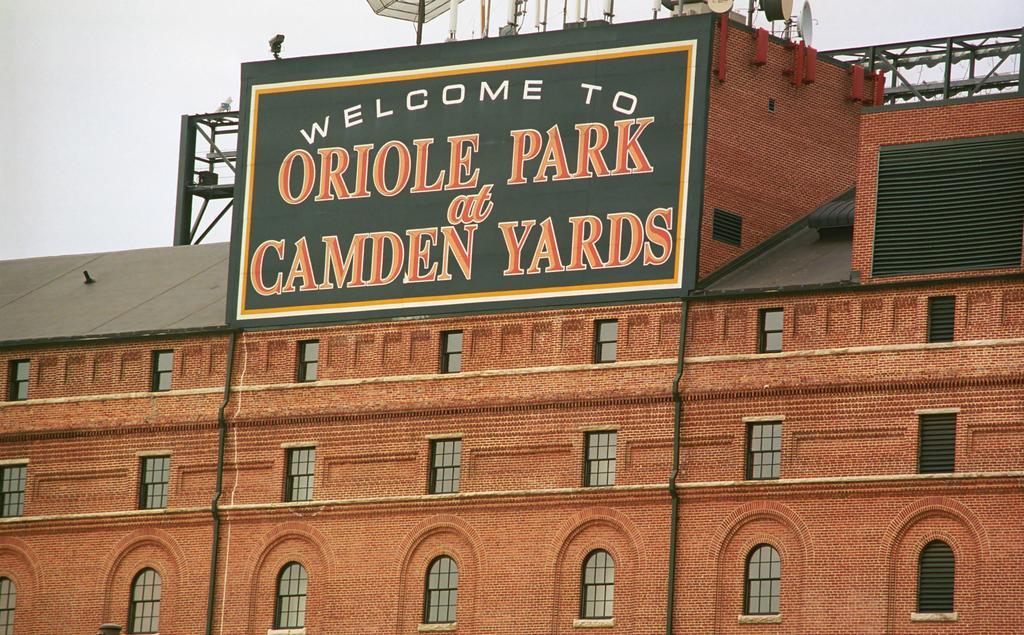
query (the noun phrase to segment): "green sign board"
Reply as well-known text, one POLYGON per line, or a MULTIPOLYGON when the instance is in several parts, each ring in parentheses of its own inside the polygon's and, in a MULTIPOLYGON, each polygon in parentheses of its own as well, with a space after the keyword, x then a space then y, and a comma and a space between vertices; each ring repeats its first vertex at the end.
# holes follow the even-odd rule
POLYGON ((284 324, 676 297, 694 281, 703 171, 711 18, 688 18, 469 42, 244 64, 228 319, 232 324, 284 324))

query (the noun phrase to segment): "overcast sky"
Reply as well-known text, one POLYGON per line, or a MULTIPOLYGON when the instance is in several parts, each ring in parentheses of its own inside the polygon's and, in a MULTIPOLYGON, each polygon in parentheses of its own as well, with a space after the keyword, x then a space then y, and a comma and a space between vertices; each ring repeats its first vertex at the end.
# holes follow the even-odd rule
MULTIPOLYGON (((128 249, 172 244, 180 115, 213 111, 226 96, 238 100, 240 62, 268 59, 267 41, 274 33, 285 33, 284 56, 292 57, 414 44, 412 24, 374 16, 364 0, 0 0, 0 217, 0 259, 128 249)), ((814 0, 815 45, 819 50, 1024 27, 1024 1, 1014 0, 814 0)), ((650 0, 616 0, 616 22, 650 19, 650 0)), ((479 36, 479 0, 463 0, 459 39, 479 36)), ((448 20, 444 15, 426 26, 425 43, 445 40, 448 20)), ((505 19, 507 0, 493 0, 492 33, 505 19)), ((561 28, 563 1, 549 0, 551 29, 561 28)), ((225 221, 206 241, 227 240, 229 224, 225 221)), ((533 32, 535 0, 530 0, 525 32, 533 32)), ((598 17, 601 0, 590 0, 592 18, 598 17)))

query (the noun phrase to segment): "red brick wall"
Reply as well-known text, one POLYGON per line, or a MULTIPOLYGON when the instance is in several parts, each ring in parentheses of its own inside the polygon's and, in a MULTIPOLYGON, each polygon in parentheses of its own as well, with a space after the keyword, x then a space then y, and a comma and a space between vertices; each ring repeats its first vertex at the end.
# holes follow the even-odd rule
MULTIPOLYGON (((708 121, 707 164, 700 248, 700 275, 701 279, 733 260, 854 185, 858 127, 860 104, 848 100, 851 82, 846 69, 818 60, 815 83, 794 86, 785 71, 792 68, 793 51, 773 42, 769 47, 767 63, 760 67, 752 64, 756 46, 750 33, 734 25, 729 32, 727 73, 724 83, 712 74, 708 121), (743 243, 737 247, 711 239, 712 213, 715 207, 743 216, 743 243), (768 112, 769 97, 776 101, 776 112, 768 112)), ((719 31, 716 26, 716 50, 712 68, 717 68, 719 31)))
MULTIPOLYGON (((956 139, 1012 133, 1024 131, 1024 98, 1009 98, 989 101, 905 109, 889 109, 863 114, 857 157, 857 186, 853 259, 853 269, 861 272, 862 280, 870 283, 874 235, 874 217, 877 186, 878 154, 881 146, 956 139)), ((886 280, 945 278, 952 274, 941 274, 887 277, 886 280)), ((964 272, 952 275, 967 277, 995 273, 991 270, 982 272, 964 272)))
MULTIPOLYGON (((244 333, 236 349, 226 443, 215 633, 265 633, 272 624, 276 575, 286 563, 300 561, 310 573, 307 633, 415 633, 420 620, 424 569, 441 553, 452 555, 460 567, 458 633, 570 633, 579 610, 579 569, 590 550, 606 549, 616 561, 616 633, 650 633, 663 631, 669 527, 675 361, 680 316, 678 303, 657 303, 244 333), (616 488, 582 489, 583 434, 591 428, 618 429, 616 488), (455 434, 463 438, 461 494, 426 497, 430 437, 455 434), (316 444, 314 502, 282 505, 285 447, 296 442, 316 444), (593 320, 619 318, 619 364, 593 366, 593 320), (438 335, 449 329, 465 330, 463 373, 438 376, 438 335), (294 385, 297 341, 320 338, 319 383, 294 385)), ((1024 556, 1022 476, 1024 469, 1024 294, 1018 281, 962 281, 754 298, 702 298, 691 302, 683 381, 681 504, 675 622, 678 633, 1024 633, 1019 565, 1024 556), (956 624, 913 623, 917 554, 932 539, 947 540, 956 555, 956 624), (743 568, 752 546, 773 544, 783 560, 781 624, 741 625, 743 568), (918 409, 957 408, 956 474, 921 478, 916 471, 918 409), (782 480, 771 483, 744 481, 747 417, 783 417, 782 480), (955 342, 925 345, 927 296, 957 296, 955 342), (784 353, 756 355, 757 310, 768 306, 785 309, 784 353)), ((130 583, 141 568, 154 567, 163 577, 161 633, 195 635, 204 626, 217 444, 217 415, 226 367, 227 334, 57 344, 0 350, 0 364, 31 357, 30 403, 0 405, 0 460, 29 460, 24 518, 0 520, 0 573, 18 584, 16 633, 88 633, 107 620, 126 624, 130 583), (168 510, 137 512, 139 453, 157 449, 172 454, 168 510), (149 394, 149 354, 164 347, 176 350, 174 391, 149 394)), ((745 250, 848 187, 856 115, 841 71, 819 63, 817 84, 788 88, 787 53, 775 47, 765 68, 749 67, 749 35, 733 30, 728 81, 712 87, 712 140, 706 204, 749 215, 745 250), (783 189, 763 179, 788 164, 787 147, 800 174, 783 189), (770 94, 780 109, 773 117, 762 110, 770 94)), ((718 250, 706 235, 701 266, 712 270, 739 254, 718 250)), ((926 109, 892 114, 927 127, 926 109)), ((889 113, 865 116, 877 128, 889 113)))
MULTIPOLYGON (((311 575, 307 632, 415 632, 420 616, 423 575, 428 562, 445 552, 460 565, 459 632, 569 632, 578 610, 579 566, 592 548, 607 549, 617 561, 616 632, 645 633, 663 629, 669 501, 665 488, 671 463, 672 401, 678 304, 630 306, 245 333, 236 351, 234 384, 260 389, 234 392, 229 406, 217 623, 227 633, 263 633, 271 625, 275 577, 287 562, 301 561, 311 575), (583 434, 590 427, 618 428, 617 490, 581 490, 583 434), (425 500, 430 435, 463 435, 462 495, 425 500), (315 503, 281 505, 285 443, 316 443, 315 503), (593 319, 620 319, 620 364, 591 368, 593 319), (436 377, 437 337, 452 327, 467 332, 463 374, 436 377), (292 385, 297 340, 321 339, 320 385, 292 385)), ((945 538, 957 553, 957 622, 944 631, 1000 634, 1024 628, 1020 613, 1007 610, 1024 589, 1012 569, 1024 549, 1018 477, 898 480, 916 472, 917 414, 921 408, 958 408, 957 472, 1018 472, 1024 468, 1023 386, 1019 377, 1024 304, 1011 283, 967 283, 774 297, 770 304, 786 309, 785 354, 738 358, 721 356, 753 353, 758 300, 694 300, 684 386, 677 632, 881 632, 932 632, 927 624, 910 623, 916 573, 914 562, 923 540, 945 538), (752 545, 773 544, 783 557, 782 625, 740 626, 743 562, 752 545), (786 484, 743 483, 746 416, 784 416, 782 479, 827 479, 786 484), (924 297, 957 294, 957 343, 845 354, 839 347, 921 344, 924 297)), ((189 389, 214 387, 218 362, 175 379, 177 394, 1 407, 0 459, 29 458, 29 481, 24 520, 0 521, 0 572, 19 583, 18 621, 34 632, 87 631, 103 621, 126 621, 129 584, 140 568, 153 565, 164 578, 161 633, 199 633, 204 622, 219 392, 190 396, 189 389), (169 449, 173 461, 168 511, 74 518, 66 515, 132 511, 136 505, 139 450, 169 449)), ((225 335, 149 341, 105 342, 2 351, 2 359, 84 357, 138 355, 151 347, 226 351, 225 335)), ((32 397, 116 392, 139 381, 112 373, 88 374, 55 388, 33 375, 32 397)))

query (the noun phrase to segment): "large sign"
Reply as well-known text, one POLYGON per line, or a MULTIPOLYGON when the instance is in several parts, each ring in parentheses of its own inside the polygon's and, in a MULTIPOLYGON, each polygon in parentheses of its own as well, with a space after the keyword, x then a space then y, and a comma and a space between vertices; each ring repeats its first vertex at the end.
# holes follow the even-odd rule
POLYGON ((229 322, 268 321, 283 323, 674 297, 694 281, 696 224, 701 198, 710 19, 692 18, 517 37, 243 65, 242 123, 236 191, 229 322))

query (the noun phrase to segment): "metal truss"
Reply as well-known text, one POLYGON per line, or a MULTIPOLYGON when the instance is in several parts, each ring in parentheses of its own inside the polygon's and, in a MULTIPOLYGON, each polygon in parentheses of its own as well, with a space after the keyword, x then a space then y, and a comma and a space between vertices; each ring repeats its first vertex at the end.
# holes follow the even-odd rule
POLYGON ((829 51, 822 53, 839 61, 860 65, 870 74, 880 71, 885 77, 883 105, 922 102, 938 102, 991 94, 1024 93, 1021 67, 1022 53, 1024 49, 1024 28, 961 36, 829 51))
POLYGON ((182 116, 174 236, 174 245, 199 244, 231 209, 233 205, 239 116, 237 110, 204 114, 182 116), (217 202, 212 207, 219 207, 203 229, 202 224, 212 200, 217 202), (195 211, 198 200, 202 203, 196 215, 195 211))

